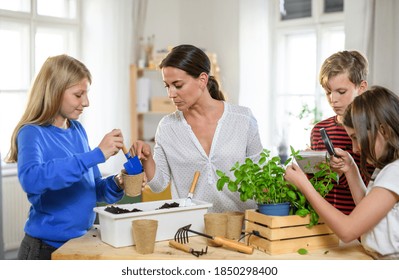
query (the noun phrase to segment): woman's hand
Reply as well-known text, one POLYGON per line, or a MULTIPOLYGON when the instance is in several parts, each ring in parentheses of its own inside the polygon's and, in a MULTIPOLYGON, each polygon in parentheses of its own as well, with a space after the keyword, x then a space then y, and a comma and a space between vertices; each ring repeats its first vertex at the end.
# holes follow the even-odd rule
POLYGON ((145 182, 143 182, 143 187, 148 182, 146 181, 150 181, 153 179, 155 172, 155 162, 152 155, 152 149, 150 145, 141 140, 139 140, 134 143, 130 149, 131 152, 137 156, 141 160, 145 173, 145 182))
POLYGON ((133 152, 133 154, 137 155, 140 160, 147 160, 150 158, 152 158, 151 148, 149 144, 141 140, 139 140, 134 143, 130 149, 130 152, 133 152))
POLYGON ((349 171, 351 167, 355 164, 353 159, 351 155, 347 152, 341 149, 337 148, 335 148, 335 153, 340 157, 336 157, 332 156, 330 159, 330 166, 334 172, 336 172, 340 175, 349 171))
POLYGON ((306 175, 298 165, 294 163, 291 163, 293 164, 287 166, 284 177, 285 180, 290 183, 294 185, 302 192, 302 190, 308 182, 309 184, 310 182, 306 175))
POLYGON ((107 160, 112 156, 116 155, 123 146, 123 137, 122 133, 120 129, 113 129, 113 130, 105 135, 102 140, 98 146, 103 153, 106 160, 107 160))

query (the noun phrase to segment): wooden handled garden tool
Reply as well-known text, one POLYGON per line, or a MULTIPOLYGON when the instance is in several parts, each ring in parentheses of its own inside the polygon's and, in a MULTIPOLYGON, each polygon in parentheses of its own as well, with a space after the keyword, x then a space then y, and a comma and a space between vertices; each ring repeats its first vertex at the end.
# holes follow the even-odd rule
POLYGON ((203 248, 201 251, 197 250, 195 250, 187 245, 185 244, 180 243, 174 240, 170 240, 169 243, 169 245, 177 249, 181 250, 185 252, 190 253, 197 257, 199 257, 199 256, 207 253, 208 245, 206 248, 204 252, 203 248))
POLYGON ((189 225, 179 228, 175 235, 174 240, 178 242, 183 244, 188 243, 188 232, 191 232, 207 238, 211 239, 216 243, 223 246, 236 250, 239 252, 247 254, 252 254, 254 249, 252 246, 248 246, 240 242, 222 237, 215 236, 215 237, 202 233, 195 231, 190 229, 191 225, 190 223, 189 225))
POLYGON ((190 206, 192 202, 192 200, 193 194, 197 184, 199 176, 200 176, 200 172, 198 171, 196 171, 194 175, 194 177, 187 197, 184 201, 183 200, 182 207, 190 206))
POLYGON ((131 175, 135 175, 139 174, 143 172, 143 168, 141 163, 137 155, 132 156, 125 146, 126 145, 123 145, 122 150, 125 155, 127 159, 127 161, 124 165, 127 174, 131 175))

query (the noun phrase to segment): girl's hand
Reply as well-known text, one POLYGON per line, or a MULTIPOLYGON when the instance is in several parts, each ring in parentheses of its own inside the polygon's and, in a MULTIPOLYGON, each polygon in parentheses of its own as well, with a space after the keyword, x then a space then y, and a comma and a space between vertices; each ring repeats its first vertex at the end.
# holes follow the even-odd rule
POLYGON ((305 188, 306 184, 310 182, 307 177, 305 173, 302 170, 297 164, 292 163, 292 164, 287 166, 284 177, 285 180, 290 183, 294 185, 302 192, 303 188, 305 188))
MULTIPOLYGON (((120 189, 124 190, 125 188, 122 173, 126 173, 125 169, 123 169, 119 174, 115 175, 114 180, 120 189)), ((142 189, 143 191, 147 183, 147 179, 145 173, 144 173, 142 185, 142 189)))
POLYGON ((133 154, 137 155, 140 160, 146 160, 150 158, 152 158, 151 148, 149 144, 144 142, 144 141, 139 140, 135 143, 134 143, 130 149, 131 152, 133 152, 133 154))
POLYGON ((123 146, 123 137, 122 133, 120 129, 113 129, 112 131, 106 134, 98 146, 101 150, 103 153, 106 160, 107 160, 112 156, 116 155, 123 146))
POLYGON ((330 165, 333 171, 337 172, 338 174, 342 174, 348 172, 353 165, 355 164, 353 159, 351 155, 347 152, 341 149, 337 148, 334 149, 338 157, 331 156, 330 161, 330 165))
POLYGON ((124 190, 125 186, 124 185, 122 174, 122 171, 114 177, 114 179, 120 189, 124 190))

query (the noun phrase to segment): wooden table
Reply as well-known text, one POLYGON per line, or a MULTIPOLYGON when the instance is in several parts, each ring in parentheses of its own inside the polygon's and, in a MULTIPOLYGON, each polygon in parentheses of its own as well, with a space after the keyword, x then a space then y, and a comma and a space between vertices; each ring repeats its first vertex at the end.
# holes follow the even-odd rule
MULTIPOLYGON (((134 259, 145 260, 193 260, 197 259, 216 260, 237 260, 241 259, 266 260, 293 260, 297 259, 304 260, 323 260, 340 259, 359 260, 363 259, 368 260, 372 259, 365 251, 357 240, 347 244, 341 243, 339 246, 309 251, 307 255, 301 255, 297 253, 293 253, 276 255, 271 255, 255 249, 253 255, 244 254, 221 247, 208 247, 208 252, 198 258, 191 254, 170 247, 168 241, 160 241, 155 244, 155 250, 153 254, 142 255, 137 253, 134 246, 116 248, 101 241, 99 227, 94 227, 85 235, 79 238, 73 239, 67 242, 52 254, 52 259, 57 260, 79 260, 130 260, 134 259)), ((196 250, 200 250, 206 248, 206 241, 205 237, 195 236, 189 238, 190 242, 189 245, 196 250)))

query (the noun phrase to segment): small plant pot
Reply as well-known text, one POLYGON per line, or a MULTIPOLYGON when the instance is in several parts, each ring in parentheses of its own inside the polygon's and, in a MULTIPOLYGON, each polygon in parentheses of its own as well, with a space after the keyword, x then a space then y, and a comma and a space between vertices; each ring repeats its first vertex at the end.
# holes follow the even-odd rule
POLYGON ((258 212, 264 214, 272 216, 285 216, 289 215, 290 209, 290 202, 283 202, 285 203, 269 204, 258 204, 258 212))

